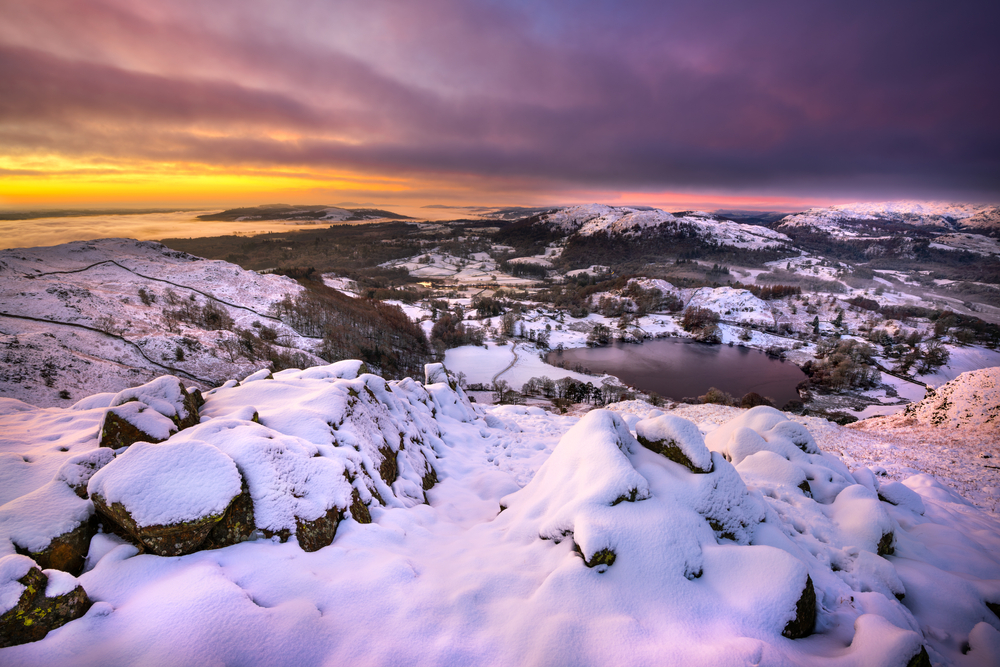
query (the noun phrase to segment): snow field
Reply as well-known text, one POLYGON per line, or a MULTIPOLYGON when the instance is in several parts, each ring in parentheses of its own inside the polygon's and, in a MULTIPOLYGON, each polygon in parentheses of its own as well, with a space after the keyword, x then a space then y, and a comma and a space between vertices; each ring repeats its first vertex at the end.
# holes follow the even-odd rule
MULTIPOLYGON (((814 418, 791 419, 776 410, 684 405, 665 413, 637 400, 576 418, 519 405, 471 410, 446 383, 387 382, 362 374, 359 362, 254 377, 207 394, 200 425, 184 429, 154 449, 200 444, 231 455, 250 483, 275 489, 279 478, 300 491, 269 499, 254 493, 263 513, 323 499, 338 487, 319 470, 281 468, 316 461, 378 467, 364 443, 424 437, 439 483, 416 496, 416 461, 397 451, 401 478, 390 489, 375 472, 370 481, 386 502, 370 505, 372 523, 362 524, 345 515, 332 545, 306 553, 294 542, 262 539, 173 558, 143 555, 114 535, 97 535, 81 583, 96 603, 89 613, 32 644, 3 649, 3 664, 255 664, 657 664, 896 665, 926 646, 934 664, 987 664, 998 659, 998 624, 983 601, 1000 601, 1000 525, 927 474, 892 483, 874 462, 870 469, 823 450, 837 443, 850 453, 872 438, 814 418), (639 445, 634 434, 674 438, 693 459, 709 455, 713 472, 698 474, 639 445), (815 591, 818 613, 814 635, 795 641, 782 636, 809 578, 815 591), (889 533, 894 553, 881 555, 889 533)), ((66 462, 81 453, 50 451, 39 427, 95 452, 97 416, 112 401, 103 397, 88 409, 60 410, 9 404, 2 418, 9 452, 66 462)), ((134 444, 90 480, 92 486, 118 465, 141 458, 142 447, 134 444)), ((3 600, 17 592, 7 571, 8 557, 0 563, 3 600)), ((79 461, 64 467, 60 477, 80 481, 79 461)), ((887 464, 897 450, 865 443, 887 464)), ((440 381, 443 368, 431 367, 427 379, 440 381)))

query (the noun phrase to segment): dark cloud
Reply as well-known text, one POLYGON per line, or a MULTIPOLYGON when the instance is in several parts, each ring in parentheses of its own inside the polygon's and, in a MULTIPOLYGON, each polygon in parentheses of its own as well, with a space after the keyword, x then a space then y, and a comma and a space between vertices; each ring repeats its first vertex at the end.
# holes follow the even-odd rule
POLYGON ((54 152, 84 158, 179 160, 238 167, 331 168, 402 176, 500 178, 554 187, 645 189, 695 188, 939 196, 997 197, 1000 193, 1000 44, 993 33, 1000 12, 993 3, 885 2, 706 2, 668 3, 388 1, 378 3, 144 2, 122 0, 10 2, 0 1, 0 143, 9 153, 54 152))

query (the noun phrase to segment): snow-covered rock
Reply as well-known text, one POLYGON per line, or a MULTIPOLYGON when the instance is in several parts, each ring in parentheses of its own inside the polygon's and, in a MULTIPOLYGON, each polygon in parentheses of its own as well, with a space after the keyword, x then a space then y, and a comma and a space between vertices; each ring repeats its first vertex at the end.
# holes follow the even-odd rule
POLYGON ((100 514, 143 546, 158 555, 180 555, 198 549, 241 492, 241 476, 232 459, 214 446, 197 440, 156 444, 141 442, 132 445, 125 452, 95 474, 88 483, 88 492, 100 514))
POLYGON ((706 473, 712 470, 711 454, 705 445, 704 438, 695 424, 682 418, 671 415, 662 415, 640 421, 634 426, 637 439, 642 445, 696 472, 706 473))
POLYGON ((41 640, 52 630, 84 615, 92 604, 83 588, 70 574, 58 573, 52 579, 44 572, 29 558, 19 555, 9 555, 0 558, 0 649, 41 640))

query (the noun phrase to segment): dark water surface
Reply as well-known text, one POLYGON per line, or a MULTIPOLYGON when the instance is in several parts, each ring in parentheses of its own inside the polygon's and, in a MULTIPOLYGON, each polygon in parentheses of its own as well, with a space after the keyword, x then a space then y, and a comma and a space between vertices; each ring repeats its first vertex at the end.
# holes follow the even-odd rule
POLYGON ((788 401, 800 398, 794 388, 807 376, 793 363, 771 358, 759 350, 673 339, 658 339, 639 344, 617 343, 604 347, 570 349, 550 352, 547 357, 548 363, 572 369, 578 364, 594 372, 607 373, 619 377, 623 382, 646 392, 653 392, 676 400, 702 395, 713 386, 738 398, 751 390, 769 398, 780 408, 788 401))

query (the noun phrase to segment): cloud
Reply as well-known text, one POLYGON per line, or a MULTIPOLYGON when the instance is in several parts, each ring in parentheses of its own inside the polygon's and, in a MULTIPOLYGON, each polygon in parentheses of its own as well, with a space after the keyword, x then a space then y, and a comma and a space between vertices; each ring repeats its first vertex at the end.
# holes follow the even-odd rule
POLYGON ((0 28, 0 142, 11 155, 56 154, 80 159, 174 161, 236 168, 329 169, 414 178, 510 179, 544 188, 664 189, 683 188, 849 192, 954 193, 983 198, 1000 196, 1000 47, 991 32, 999 11, 985 4, 948 7, 930 2, 856 3, 717 2, 713 3, 479 3, 452 1, 362 3, 171 2, 159 4, 124 0, 20 2, 0 1, 6 21, 0 28))

